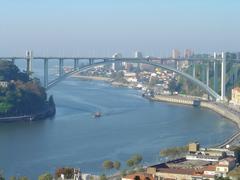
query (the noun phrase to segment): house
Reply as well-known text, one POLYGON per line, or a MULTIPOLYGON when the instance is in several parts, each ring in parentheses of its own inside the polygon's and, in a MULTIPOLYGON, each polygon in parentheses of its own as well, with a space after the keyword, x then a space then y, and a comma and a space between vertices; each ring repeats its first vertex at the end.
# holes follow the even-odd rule
POLYGON ((0 87, 5 88, 7 88, 9 83, 6 81, 0 81, 0 87))
POLYGON ((150 174, 142 172, 138 172, 138 173, 131 174, 126 176, 121 179, 123 180, 154 180, 154 177, 150 174))
POLYGON ((216 166, 216 172, 218 175, 219 176, 226 177, 227 173, 233 169, 235 168, 236 164, 236 159, 233 157, 227 157, 227 158, 220 160, 216 166))
POLYGON ((231 103, 233 103, 235 105, 240 105, 240 87, 235 87, 237 88, 232 89, 232 94, 231 103))

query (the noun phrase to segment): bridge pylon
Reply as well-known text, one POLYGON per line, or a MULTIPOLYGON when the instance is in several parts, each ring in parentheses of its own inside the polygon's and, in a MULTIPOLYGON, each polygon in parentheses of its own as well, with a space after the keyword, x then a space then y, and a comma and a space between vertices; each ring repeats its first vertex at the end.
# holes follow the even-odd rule
POLYGON ((226 96, 226 57, 227 59, 226 54, 225 52, 222 52, 222 56, 221 69, 221 100, 224 101, 227 99, 226 96))
POLYGON ((29 74, 31 74, 32 70, 32 63, 33 55, 33 51, 29 50, 27 51, 26 52, 26 59, 27 63, 26 72, 29 74))
POLYGON ((46 59, 48 58, 44 59, 44 87, 47 88, 48 84, 48 59, 46 59))

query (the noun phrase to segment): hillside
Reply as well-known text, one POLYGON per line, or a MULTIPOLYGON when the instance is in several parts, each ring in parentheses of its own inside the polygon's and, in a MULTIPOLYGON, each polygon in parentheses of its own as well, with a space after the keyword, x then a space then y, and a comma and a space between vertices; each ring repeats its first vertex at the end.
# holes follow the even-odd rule
POLYGON ((47 112, 50 108, 52 112, 51 115, 55 114, 55 106, 54 101, 51 95, 48 101, 47 96, 45 89, 41 85, 39 80, 35 78, 31 78, 26 72, 21 72, 16 65, 9 61, 0 60, 0 117, 16 116, 27 115, 31 115, 38 114, 42 112, 47 112))

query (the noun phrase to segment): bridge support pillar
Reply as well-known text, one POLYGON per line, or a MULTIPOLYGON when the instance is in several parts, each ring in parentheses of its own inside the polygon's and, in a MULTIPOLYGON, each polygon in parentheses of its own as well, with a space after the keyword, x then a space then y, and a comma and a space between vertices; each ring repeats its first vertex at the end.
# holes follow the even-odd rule
POLYGON ((27 59, 27 66, 26 70, 28 74, 30 74, 32 70, 32 60, 31 59, 27 59))
POLYGON ((206 79, 205 76, 205 65, 203 64, 201 64, 201 80, 204 84, 206 79))
POLYGON ((176 60, 174 60, 174 66, 178 71, 178 61, 176 60))
POLYGON ((210 64, 208 63, 207 62, 206 71, 206 84, 209 88, 209 68, 210 64))
POLYGON ((48 84, 48 59, 44 59, 44 87, 47 88, 48 84))
POLYGON ((64 60, 63 59, 59 59, 59 76, 61 77, 64 73, 64 68, 63 70, 64 66, 63 68, 64 64, 64 60))
POLYGON ((78 59, 74 59, 74 70, 76 70, 79 64, 79 60, 78 59))
POLYGON ((222 56, 221 69, 221 100, 226 100, 226 53, 222 52, 222 56))
POLYGON ((15 58, 12 58, 11 60, 14 65, 15 63, 15 58))
POLYGON ((197 65, 193 64, 193 69, 192 73, 193 73, 192 75, 195 79, 196 77, 196 66, 197 65))
POLYGON ((93 59, 89 59, 89 65, 92 65, 93 63, 93 59))
POLYGON ((160 61, 161 66, 162 65, 164 64, 164 60, 162 58, 160 61))
POLYGON ((218 80, 218 65, 216 60, 217 56, 216 52, 214 52, 214 62, 213 66, 214 78, 214 83, 213 88, 215 92, 218 92, 218 82, 217 84, 218 80))
POLYGON ((26 51, 26 57, 27 65, 26 70, 29 75, 32 71, 32 61, 33 55, 32 51, 26 51))

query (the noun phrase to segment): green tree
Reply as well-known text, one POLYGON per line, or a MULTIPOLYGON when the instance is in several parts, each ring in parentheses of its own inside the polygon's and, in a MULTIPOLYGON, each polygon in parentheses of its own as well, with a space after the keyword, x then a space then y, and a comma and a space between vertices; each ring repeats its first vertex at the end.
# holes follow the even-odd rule
POLYGON ((0 180, 5 180, 5 179, 1 174, 0 176, 0 180))
POLYGON ((39 79, 34 78, 30 78, 28 74, 24 72, 20 72, 17 66, 10 62, 1 60, 0 63, 0 80, 9 82, 7 87, 0 87, 0 117, 15 116, 28 115, 39 114, 39 112, 46 112, 47 109, 50 112, 49 115, 55 115, 55 105, 52 95, 49 99, 50 102, 47 101, 47 95, 45 89, 41 85, 39 79))
POLYGON ((179 147, 173 147, 161 150, 160 152, 160 156, 165 157, 174 157, 181 156, 187 153, 188 149, 188 146, 181 146, 179 147))
POLYGON ((24 176, 22 176, 17 179, 19 180, 29 180, 28 177, 24 176))
POLYGON ((105 174, 104 174, 100 176, 100 180, 107 180, 107 178, 105 174))
POLYGON ((175 79, 172 79, 169 83, 169 90, 173 95, 173 92, 175 92, 177 88, 177 83, 175 79))
POLYGON ((130 167, 130 168, 134 166, 134 162, 133 159, 130 159, 126 161, 127 166, 130 167))
POLYGON ((41 175, 38 177, 38 180, 53 180, 53 177, 50 173, 46 173, 41 175))
POLYGON ((0 180, 5 180, 3 173, 2 169, 1 171, 0 169, 0 180))
POLYGON ((143 159, 141 155, 137 154, 136 154, 134 155, 133 155, 131 159, 133 160, 134 165, 138 165, 142 162, 142 158, 143 159))
POLYGON ((66 179, 70 179, 74 177, 74 168, 64 167, 65 168, 60 168, 56 169, 55 174, 56 178, 62 177, 61 176, 62 173, 66 179))
POLYGON ((121 163, 119 161, 115 161, 113 165, 113 167, 117 170, 119 170, 121 166, 121 163))
POLYGON ((8 179, 11 180, 16 180, 18 179, 14 176, 12 176, 8 179))
POLYGON ((126 169, 122 170, 120 173, 122 178, 123 177, 127 175, 126 169))
POLYGON ((240 163, 240 147, 238 146, 231 146, 230 149, 231 150, 235 152, 235 155, 237 159, 237 162, 240 163))
POLYGON ((105 160, 102 165, 104 169, 109 170, 113 168, 114 167, 114 163, 113 162, 109 160, 105 160))

